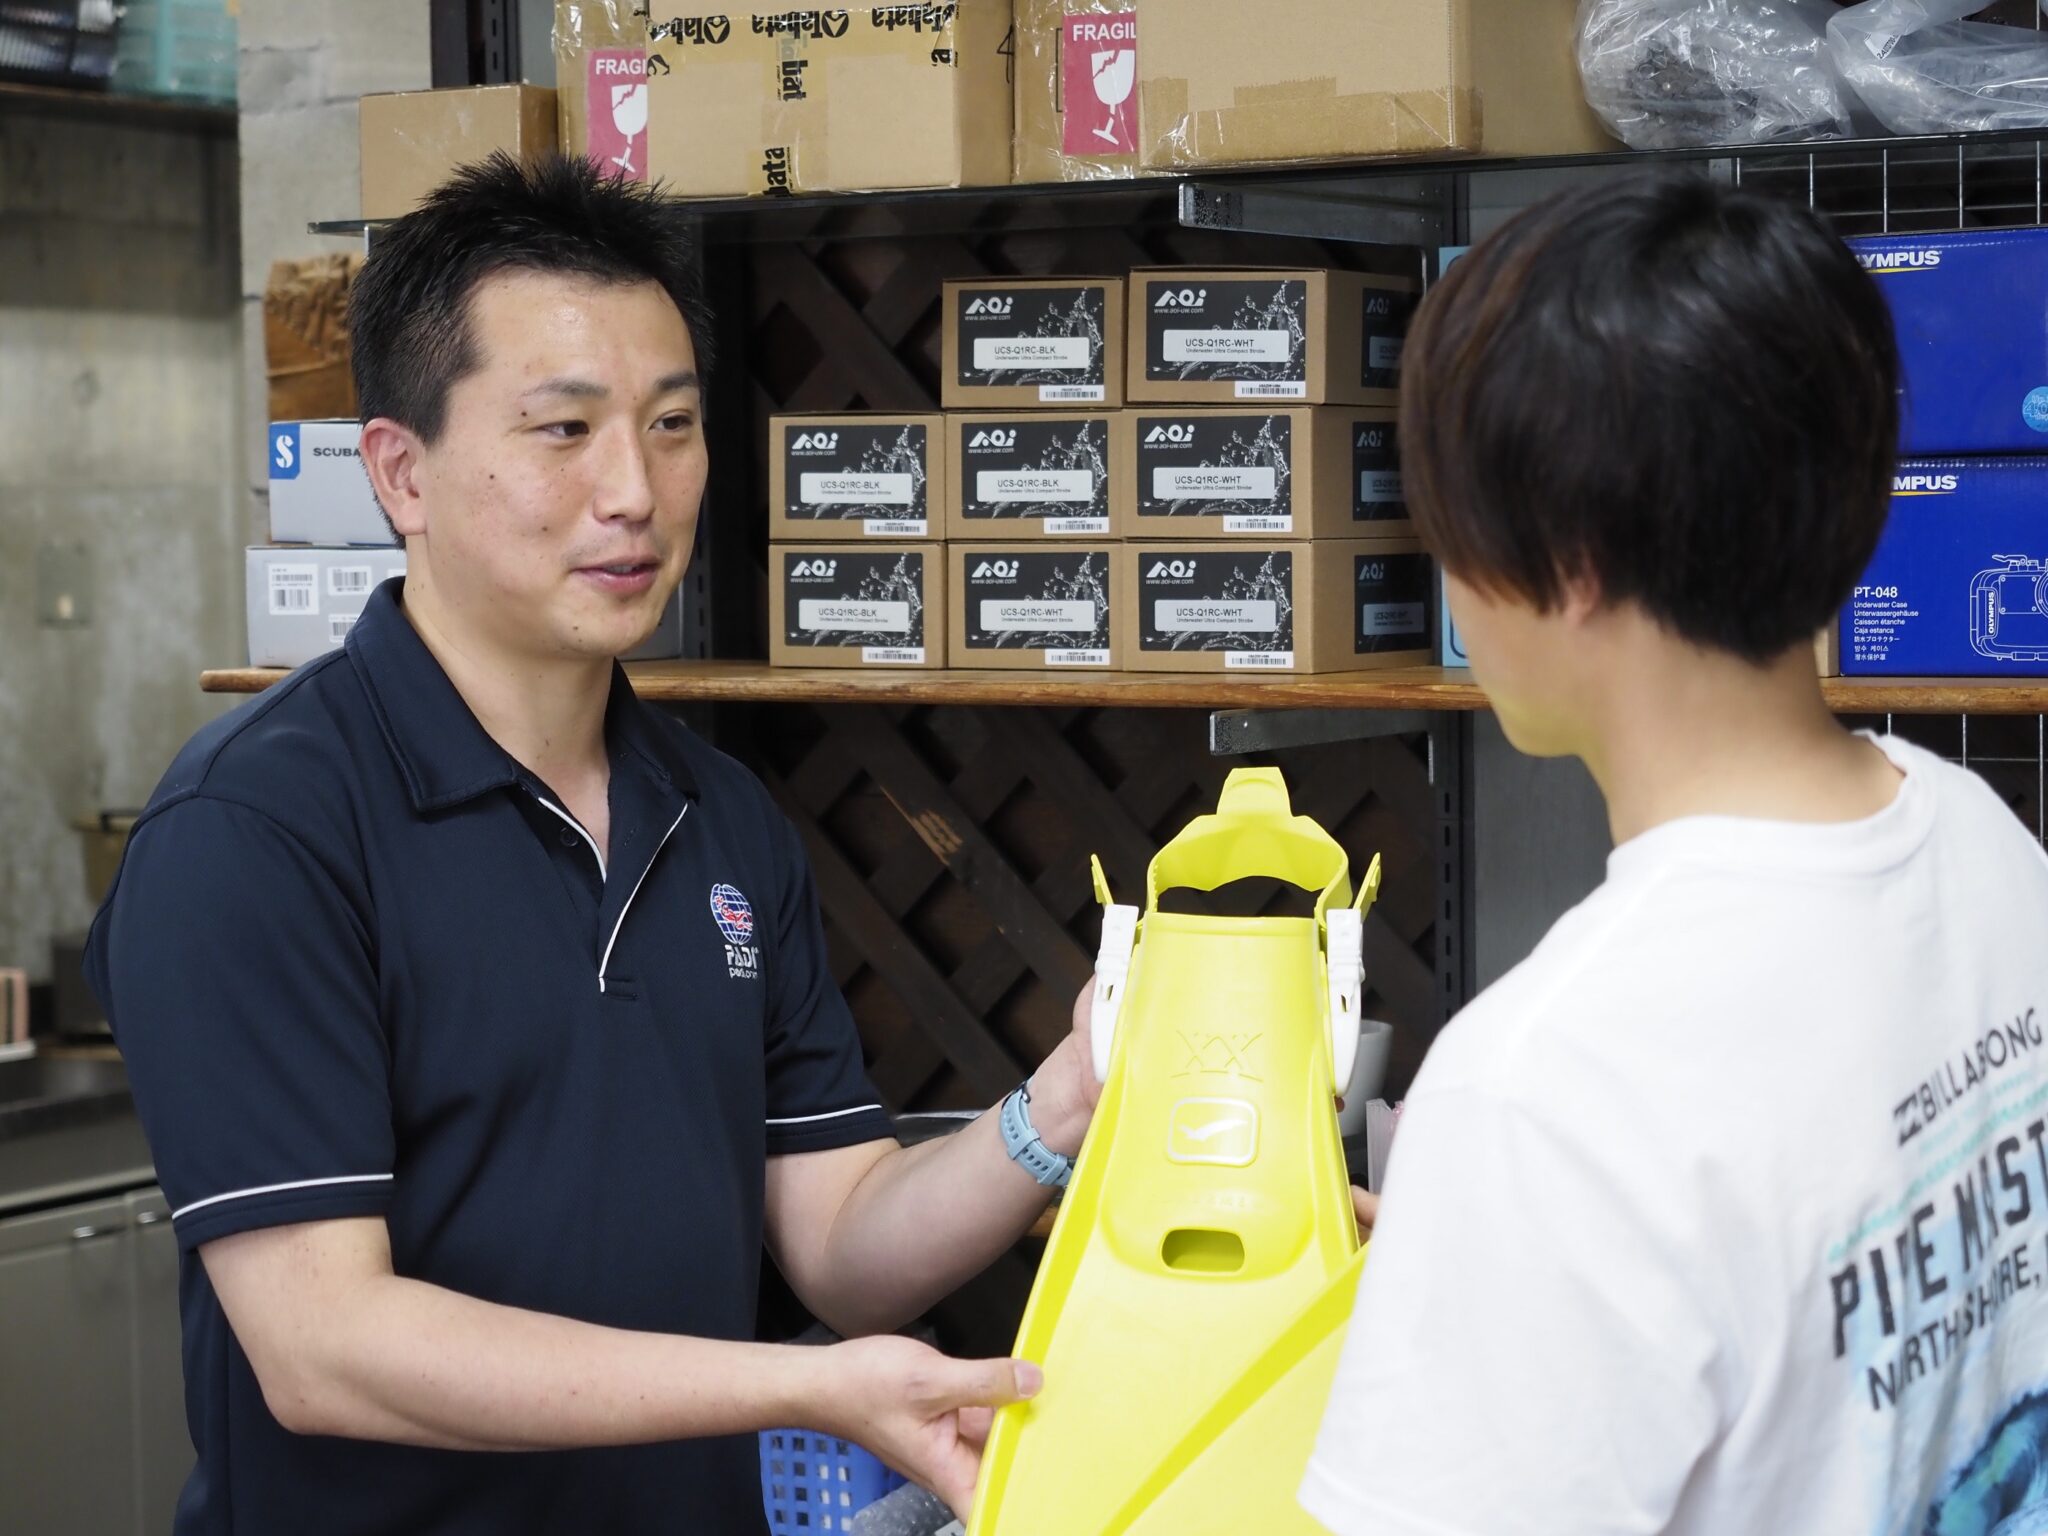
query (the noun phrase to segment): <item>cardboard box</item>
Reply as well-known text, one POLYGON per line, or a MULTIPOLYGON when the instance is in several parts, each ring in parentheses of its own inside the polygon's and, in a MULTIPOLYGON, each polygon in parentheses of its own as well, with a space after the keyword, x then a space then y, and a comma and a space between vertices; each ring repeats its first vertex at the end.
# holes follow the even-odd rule
POLYGON ((2048 454, 2048 325, 2048 230, 2033 228, 1938 235, 1886 236, 1848 242, 1884 292, 1893 315, 1902 365, 1902 452, 1915 457, 1991 453, 2048 454))
POLYGON ((501 150, 527 162, 555 152, 558 142, 557 107, 554 91, 526 84, 367 95, 360 99, 361 215, 369 219, 396 218, 410 211, 458 169, 501 150))
POLYGON ((555 0, 553 30, 558 116, 558 141, 564 153, 588 155, 609 171, 633 180, 648 179, 646 66, 647 22, 643 7, 635 11, 636 0, 555 0))
POLYGON ((1875 555, 1841 616, 1840 658, 1843 675, 2048 677, 2048 457, 1969 460, 1907 460, 1898 465, 1890 515, 1875 555))
POLYGON ((893 546, 829 545, 770 545, 770 663, 779 666, 943 668, 946 663, 944 546, 934 543, 893 546))
POLYGON ((678 195, 705 197, 1009 184, 1010 174, 1011 93, 1008 0, 945 0, 918 4, 867 3, 832 10, 720 10, 695 5, 650 27, 647 70, 651 159, 654 175, 678 195))
POLYGON ((848 538, 925 539, 941 534, 944 514, 939 499, 945 483, 945 418, 935 414, 872 413, 861 415, 772 415, 769 428, 770 540, 844 540, 848 538))
POLYGON ((340 646, 377 586, 390 577, 404 574, 407 553, 402 549, 291 547, 253 547, 246 550, 245 587, 250 666, 294 668, 340 646))
POLYGON ((351 372, 347 312, 348 292, 365 259, 358 253, 337 253, 300 260, 272 262, 263 297, 264 346, 268 394, 268 417, 272 422, 356 415, 357 403, 351 372))
POLYGON ((1412 539, 1201 545, 1145 542, 1128 543, 1121 602, 1131 618, 1135 642, 1124 665, 1134 671, 1307 673, 1427 664, 1432 658, 1436 580, 1432 561, 1412 539))
POLYGON ((1071 670, 1115 670, 1123 664, 1128 643, 1128 609, 1116 601, 1117 583, 1127 553, 1122 545, 1102 544, 1051 547, 1043 543, 952 544, 948 547, 949 655, 952 666, 966 668, 1071 670))
POLYGON ((1132 402, 1215 403, 1248 400, 1395 406, 1398 402, 1400 354, 1421 291, 1417 280, 1315 269, 1136 269, 1129 275, 1128 397, 1132 402))
POLYGON ((941 399, 946 409, 1010 409, 1043 405, 1121 405, 1124 397, 1124 283, 1119 278, 1071 277, 1036 279, 1000 279, 948 282, 943 285, 941 399))
POLYGON ((1138 101, 1136 89, 1137 0, 1015 0, 1015 96, 1013 174, 1019 184, 1131 178, 1137 173, 1136 147, 1138 101))
POLYGON ((1127 539, 1243 537, 1254 540, 1406 536, 1411 530, 1401 486, 1393 409, 1368 407, 1274 407, 1232 410, 1144 407, 1125 411, 1132 441, 1129 480, 1119 502, 1130 510, 1119 531, 1127 539))
POLYGON ((391 546, 396 536, 386 520, 359 457, 360 422, 351 418, 271 423, 269 431, 269 496, 271 536, 274 542, 331 545, 391 546))
POLYGON ((1574 52, 1575 0, 1262 0, 1253 8, 1234 0, 1139 0, 1144 46, 1138 57, 1139 165, 1151 170, 1172 170, 1336 158, 1481 152, 1491 155, 1563 154, 1619 148, 1585 103, 1574 52))
POLYGON ((949 540, 1081 538, 1119 538, 1128 513, 1124 498, 1131 481, 1129 423, 1120 413, 959 413, 946 417, 946 476, 945 521, 949 540))

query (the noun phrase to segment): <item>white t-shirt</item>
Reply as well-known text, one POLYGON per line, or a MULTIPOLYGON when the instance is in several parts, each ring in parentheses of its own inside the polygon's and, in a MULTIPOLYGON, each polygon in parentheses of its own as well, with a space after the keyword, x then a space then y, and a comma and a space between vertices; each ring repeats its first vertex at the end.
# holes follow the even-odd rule
POLYGON ((1979 777, 1890 739, 1880 743, 1906 775, 1894 804, 1868 820, 1826 826, 1698 817, 1661 826, 1614 851, 1605 885, 1559 922, 1532 956, 1448 1025, 1419 1074, 1394 1143, 1385 1202, 1301 1503, 1342 1536, 1575 1536, 1666 1531, 1693 1536, 2016 1536, 2048 1530, 2048 856, 1979 777))

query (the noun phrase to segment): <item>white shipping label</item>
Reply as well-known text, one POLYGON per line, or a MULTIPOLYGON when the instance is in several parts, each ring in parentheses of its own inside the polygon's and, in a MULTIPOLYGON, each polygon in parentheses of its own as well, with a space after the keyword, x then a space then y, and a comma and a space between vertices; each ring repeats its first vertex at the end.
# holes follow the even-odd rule
POLYGON ((1405 337, 1374 336, 1370 339, 1368 351, 1368 364, 1371 369, 1379 371, 1399 370, 1405 337))
POLYGON ((1106 385, 1040 385, 1039 392, 1039 403, 1098 403, 1106 401, 1106 385))
POLYGON ((1093 471, 1085 470, 1034 470, 978 471, 976 477, 976 500, 983 504, 1006 502, 1088 502, 1093 499, 1095 488, 1093 471))
POLYGON ((1290 515, 1249 515, 1227 516, 1223 519, 1224 531, 1230 533, 1260 533, 1287 534, 1292 532, 1294 520, 1290 515))
POLYGON ((1293 670, 1295 663, 1293 651, 1275 651, 1271 652, 1226 652, 1225 665, 1227 670, 1293 670))
POLYGON ((911 605, 904 601, 849 599, 801 599, 798 605, 798 625, 801 630, 819 632, 908 632, 911 627, 911 605))
POLYGON ((1235 397, 1241 399, 1286 399, 1305 400, 1309 390, 1305 380, 1291 381, 1238 381, 1235 386, 1235 397))
POLYGON ((1368 603, 1361 605, 1361 631, 1364 635, 1407 634, 1421 634, 1425 630, 1427 606, 1422 603, 1368 603))
POLYGON ((1106 535, 1110 530, 1109 518, 1063 518, 1049 517, 1042 520, 1043 531, 1049 535, 1106 535))
POLYGON ((373 583, 373 569, 368 566, 335 566, 329 568, 327 584, 328 596, 365 596, 370 590, 373 583))
POLYGON ((799 501, 805 504, 840 505, 910 505, 915 498, 915 478, 907 473, 803 472, 799 480, 799 501))
POLYGON ((1399 471, 1364 471, 1360 478, 1359 501, 1362 505, 1398 504, 1404 500, 1402 476, 1399 471))
POLYGON ((1291 336, 1287 330, 1214 330, 1167 329, 1162 336, 1163 360, 1176 363, 1229 362, 1286 362, 1291 355, 1291 336))
POLYGON ((865 665, 906 665, 921 666, 925 664, 926 653, 923 647, 863 647, 862 660, 865 665))
POLYGON ((1154 599, 1154 632, 1245 633, 1275 632, 1278 627, 1277 604, 1271 600, 1182 600, 1154 599))
POLYGON ((863 535, 867 537, 910 538, 923 538, 927 536, 928 521, 924 519, 892 518, 868 518, 863 520, 862 527, 863 535))
POLYGON ((269 615, 273 617, 302 616, 316 614, 318 607, 318 566, 310 563, 271 563, 266 566, 266 581, 269 615))
POLYGON ((1086 337, 997 337, 974 339, 972 351, 973 367, 979 371, 1031 368, 1086 369, 1090 363, 1090 340, 1086 337))
POLYGON ((1218 500, 1274 500, 1277 494, 1277 476, 1273 466, 1253 466, 1154 468, 1152 499, 1160 502, 1193 499, 1218 500))
POLYGON ((337 646, 343 643, 349 631, 361 615, 357 613, 329 615, 330 643, 337 646))
POLYGON ((1097 606, 1091 601, 985 599, 980 604, 980 630, 985 633, 1012 631, 1072 631, 1091 634, 1096 628, 1097 606))
POLYGON ((1111 666, 1111 653, 1106 650, 1073 649, 1069 650, 1049 650, 1044 653, 1044 664, 1049 667, 1073 666, 1106 667, 1111 666))

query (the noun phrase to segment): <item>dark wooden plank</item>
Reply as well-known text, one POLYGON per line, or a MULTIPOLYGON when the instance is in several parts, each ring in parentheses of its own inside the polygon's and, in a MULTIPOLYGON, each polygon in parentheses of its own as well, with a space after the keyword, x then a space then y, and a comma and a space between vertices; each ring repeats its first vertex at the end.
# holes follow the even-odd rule
POLYGON ((1038 712, 990 711, 984 713, 993 737, 1008 757, 1029 765, 1033 779, 1060 800, 1081 823, 1082 839, 1091 843, 1088 852, 1099 854, 1119 899, 1142 902, 1146 872, 1159 844, 1130 814, 1047 718, 1038 712))

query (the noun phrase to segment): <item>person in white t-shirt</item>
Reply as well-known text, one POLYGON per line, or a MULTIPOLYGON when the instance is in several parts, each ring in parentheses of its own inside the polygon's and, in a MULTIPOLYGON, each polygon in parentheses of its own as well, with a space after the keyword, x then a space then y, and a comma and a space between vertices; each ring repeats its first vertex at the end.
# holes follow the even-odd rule
POLYGON ((2034 834, 1979 777, 1900 740, 1849 734, 1824 707, 1812 646, 1865 569, 1886 516, 1898 427, 1898 359, 1883 297, 1820 217, 1690 175, 1607 184, 1527 211, 1456 264, 1420 310, 1405 355, 1401 422, 1409 503, 1441 562, 1475 675, 1517 748, 1584 759, 1605 796, 1615 845, 1604 884, 1442 1032, 1408 1096, 1344 1353, 1300 1500, 1341 1536, 1677 1533, 2001 1536, 2048 1532, 2048 865, 2034 834))

